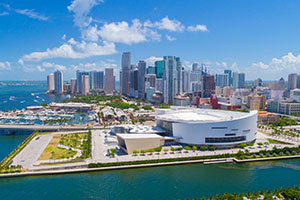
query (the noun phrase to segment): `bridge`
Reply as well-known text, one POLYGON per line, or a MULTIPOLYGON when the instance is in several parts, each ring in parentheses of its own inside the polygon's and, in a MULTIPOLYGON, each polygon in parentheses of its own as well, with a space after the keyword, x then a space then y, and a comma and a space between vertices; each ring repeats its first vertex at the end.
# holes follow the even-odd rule
POLYGON ((97 126, 90 126, 85 124, 83 125, 58 125, 60 126, 54 125, 35 125, 17 124, 0 124, 0 134, 11 135, 13 135, 19 132, 26 133, 31 133, 34 131, 46 132, 62 131, 67 131, 82 130, 99 129, 103 129, 103 126, 95 125, 97 126))

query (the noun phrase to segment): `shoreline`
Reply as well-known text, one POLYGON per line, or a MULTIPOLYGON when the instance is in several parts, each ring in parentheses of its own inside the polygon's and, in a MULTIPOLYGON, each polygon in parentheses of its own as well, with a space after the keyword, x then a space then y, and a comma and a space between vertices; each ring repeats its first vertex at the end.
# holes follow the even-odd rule
POLYGON ((34 176, 57 175, 69 174, 74 173, 94 172, 101 171, 109 171, 125 169, 146 168, 152 167, 167 166, 177 165, 192 164, 200 164, 198 163, 207 164, 211 164, 226 163, 230 162, 238 164, 246 163, 251 162, 262 162, 267 161, 280 160, 295 159, 300 158, 300 155, 297 155, 293 156, 287 156, 277 157, 263 158, 251 159, 239 160, 233 157, 228 158, 206 159, 195 160, 177 161, 170 162, 152 163, 146 164, 128 165, 114 166, 108 167, 104 167, 88 168, 86 164, 84 168, 63 169, 59 170, 52 170, 38 171, 15 173, 0 174, 0 178, 8 178, 19 177, 34 176))

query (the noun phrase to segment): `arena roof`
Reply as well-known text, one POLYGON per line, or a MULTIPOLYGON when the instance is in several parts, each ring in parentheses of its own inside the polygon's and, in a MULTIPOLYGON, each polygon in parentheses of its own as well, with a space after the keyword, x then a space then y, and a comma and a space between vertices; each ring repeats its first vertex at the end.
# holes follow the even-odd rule
POLYGON ((223 110, 219 110, 205 109, 193 108, 173 107, 170 109, 163 109, 157 110, 157 120, 162 120, 178 122, 193 123, 215 122, 227 121, 232 120, 244 118, 253 115, 257 114, 257 111, 252 111, 248 113, 242 112, 238 112, 223 110))

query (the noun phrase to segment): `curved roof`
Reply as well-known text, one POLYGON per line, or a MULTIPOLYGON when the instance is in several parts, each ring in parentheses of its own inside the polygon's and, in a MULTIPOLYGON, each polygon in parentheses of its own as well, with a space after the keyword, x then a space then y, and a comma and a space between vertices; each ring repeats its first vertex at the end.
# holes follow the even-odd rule
POLYGON ((201 109, 197 108, 181 108, 183 107, 176 108, 172 107, 171 109, 165 109, 157 110, 156 117, 158 120, 162 120, 178 122, 191 123, 196 123, 217 122, 235 120, 252 116, 257 114, 257 111, 252 111, 248 113, 242 112, 238 112, 222 110, 201 109))

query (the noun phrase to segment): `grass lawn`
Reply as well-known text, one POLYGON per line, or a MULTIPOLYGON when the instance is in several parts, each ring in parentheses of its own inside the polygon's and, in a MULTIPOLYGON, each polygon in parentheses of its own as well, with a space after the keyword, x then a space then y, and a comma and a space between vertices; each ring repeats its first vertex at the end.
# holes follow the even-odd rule
POLYGON ((45 160, 60 159, 67 158, 75 156, 77 152, 75 151, 64 148, 58 147, 58 143, 59 144, 70 147, 83 150, 83 141, 87 140, 88 136, 88 133, 78 133, 74 134, 64 134, 54 135, 52 139, 41 155, 38 160, 45 160))
POLYGON ((38 160, 44 160, 61 159, 75 156, 77 152, 72 150, 70 150, 63 148, 57 146, 52 144, 49 144, 45 149, 43 153, 41 155, 38 160))
POLYGON ((283 142, 276 140, 268 138, 269 143, 272 144, 289 144, 291 143, 283 142))

